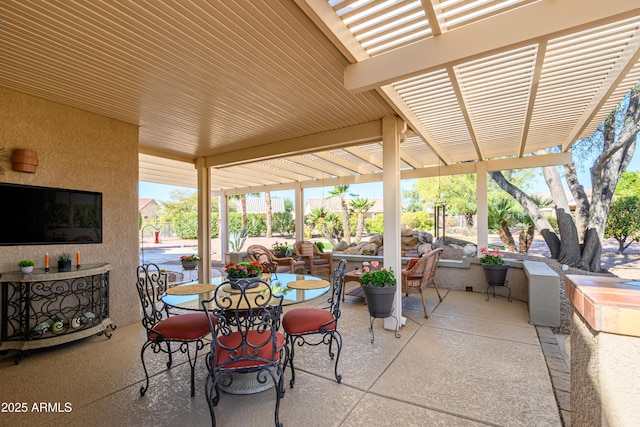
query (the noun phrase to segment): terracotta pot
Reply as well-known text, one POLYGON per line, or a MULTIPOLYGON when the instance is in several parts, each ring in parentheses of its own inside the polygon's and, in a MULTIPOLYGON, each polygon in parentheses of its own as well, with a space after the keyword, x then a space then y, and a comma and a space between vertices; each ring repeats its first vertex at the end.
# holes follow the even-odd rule
POLYGON ((39 163, 36 152, 32 150, 24 149, 14 149, 13 154, 11 158, 12 164, 12 169, 15 171, 31 173, 35 173, 37 167, 39 163))

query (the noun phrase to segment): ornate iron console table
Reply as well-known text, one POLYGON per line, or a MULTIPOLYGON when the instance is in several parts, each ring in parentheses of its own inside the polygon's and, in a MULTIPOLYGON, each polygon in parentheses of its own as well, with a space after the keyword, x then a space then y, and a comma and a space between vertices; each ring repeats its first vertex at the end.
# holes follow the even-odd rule
POLYGON ((68 272, 59 272, 53 267, 49 273, 42 269, 33 271, 30 275, 17 272, 8 272, 0 274, 1 293, 0 351, 15 350, 21 351, 16 358, 16 365, 20 362, 26 351, 38 348, 53 346, 77 340, 95 334, 111 338, 111 333, 115 328, 109 317, 109 274, 111 264, 101 264, 83 265, 78 269, 68 272))

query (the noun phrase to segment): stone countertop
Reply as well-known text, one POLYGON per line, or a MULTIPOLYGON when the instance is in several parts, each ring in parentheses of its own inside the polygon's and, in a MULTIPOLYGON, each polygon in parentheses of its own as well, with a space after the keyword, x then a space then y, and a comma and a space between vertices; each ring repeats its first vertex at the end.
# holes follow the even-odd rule
POLYGON ((565 284, 565 292, 574 307, 584 318, 595 331, 599 331, 616 334, 640 337, 640 281, 611 277, 568 275, 565 284))

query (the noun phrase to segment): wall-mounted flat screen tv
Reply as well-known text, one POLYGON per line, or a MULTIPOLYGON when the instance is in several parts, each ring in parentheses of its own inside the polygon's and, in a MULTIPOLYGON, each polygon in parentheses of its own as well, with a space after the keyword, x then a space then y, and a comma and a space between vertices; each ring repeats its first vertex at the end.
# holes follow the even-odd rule
POLYGON ((91 243, 102 243, 102 193, 63 189, 0 183, 0 245, 84 244, 91 243))

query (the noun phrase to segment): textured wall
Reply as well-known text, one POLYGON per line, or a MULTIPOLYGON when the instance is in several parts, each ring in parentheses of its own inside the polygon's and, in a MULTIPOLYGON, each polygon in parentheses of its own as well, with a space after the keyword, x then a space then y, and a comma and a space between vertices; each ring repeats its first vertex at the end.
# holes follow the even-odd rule
POLYGON ((582 316, 574 310, 571 327, 571 415, 572 425, 583 426, 626 426, 637 425, 640 418, 640 338, 594 331, 582 316))
POLYGON ((103 192, 103 243, 75 245, 0 246, 0 271, 17 270, 18 261, 28 258, 33 260, 39 268, 44 267, 44 254, 49 252, 53 266, 58 253, 81 251, 82 264, 107 262, 112 264, 111 278, 110 315, 116 325, 123 325, 139 321, 139 304, 135 290, 135 273, 139 258, 137 225, 138 193, 138 127, 133 125, 5 89, 0 87, 0 146, 9 150, 9 154, 16 148, 24 148, 36 151, 40 165, 35 174, 12 171, 10 162, 3 165, 7 171, 0 178, 3 182, 103 192))
POLYGON ((581 426, 601 426, 601 408, 599 404, 599 385, 597 380, 599 367, 598 350, 598 343, 596 332, 591 329, 581 315, 574 310, 572 318, 570 334, 571 358, 571 406, 572 410, 571 417, 572 425, 581 426))

